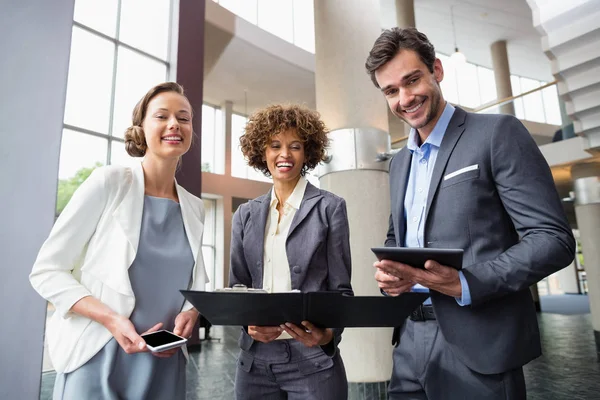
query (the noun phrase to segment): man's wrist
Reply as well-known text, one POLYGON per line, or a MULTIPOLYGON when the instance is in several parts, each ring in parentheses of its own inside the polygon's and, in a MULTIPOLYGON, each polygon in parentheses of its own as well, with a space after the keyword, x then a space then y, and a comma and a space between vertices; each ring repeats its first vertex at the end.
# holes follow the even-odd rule
POLYGON ((320 344, 318 345, 323 346, 324 346, 328 344, 333 340, 334 336, 333 332, 330 328, 326 328, 324 331, 324 334, 320 344))

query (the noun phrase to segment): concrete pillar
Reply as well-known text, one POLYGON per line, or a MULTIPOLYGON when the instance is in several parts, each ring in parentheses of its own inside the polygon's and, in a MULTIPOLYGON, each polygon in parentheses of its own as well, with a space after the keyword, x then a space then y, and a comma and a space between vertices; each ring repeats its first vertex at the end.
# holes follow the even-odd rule
MULTIPOLYGON (((232 211, 232 197, 230 194, 223 196, 218 215, 223 215, 222 231, 223 245, 222 259, 223 271, 223 287, 228 286, 230 255, 229 248, 230 250, 233 209, 232 211)), ((222 121, 223 133, 225 137, 225 176, 231 177, 232 171, 232 166, 231 161, 233 148, 238 149, 238 143, 232 144, 232 127, 233 105, 232 101, 225 101, 221 107, 223 122, 222 121)), ((220 257, 217 257, 217 262, 220 262, 220 257)))
POLYGON ((0 149, 0 208, 3 212, 0 228, 0 303, 2 307, 2 328, 0 332, 0 342, 4 344, 0 358, 0 399, 36 400, 40 398, 40 388, 45 321, 47 302, 34 291, 29 282, 28 277, 39 250, 54 223, 59 157, 63 123, 74 7, 74 0, 23 0, 18 2, 3 1, 0 16, 0 53, 2 54, 0 84, 6 94, 0 105, 0 118, 7 123, 0 127, 2 142, 0 149))
MULTIPOLYGON (((389 151, 388 121, 385 100, 379 91, 372 84, 364 68, 366 58, 381 29, 378 0, 315 0, 316 74, 316 98, 317 108, 331 132, 332 143, 329 153, 332 157, 330 162, 324 166, 320 180, 321 188, 337 194, 346 199, 350 226, 350 236, 352 255, 352 283, 356 295, 380 295, 374 276, 373 263, 375 259, 369 247, 382 246, 387 229, 390 209, 387 162, 376 162, 377 153, 389 151)), ((349 398, 354 399, 366 391, 376 394, 375 399, 385 395, 386 381, 390 380, 392 363, 391 329, 363 329, 346 329, 340 346, 349 381, 349 398)))
MULTIPOLYGON (((498 100, 513 96, 510 78, 510 71, 508 58, 506 40, 499 40, 491 44, 491 52, 496 88, 498 100)), ((514 105, 512 102, 500 106, 500 113, 505 114, 515 115, 514 105)))
MULTIPOLYGON (((414 7, 414 0, 395 0, 396 20, 396 26, 401 28, 416 27, 414 7)), ((392 113, 388 107, 388 116, 389 130, 392 140, 399 137, 408 137, 411 127, 392 113), (402 135, 398 133, 402 131, 402 135)))
POLYGON ((416 27, 415 19, 414 6, 414 0, 395 0, 397 26, 401 28, 416 27))
POLYGON ((600 233, 600 162, 575 165, 570 169, 574 184, 575 200, 575 212, 579 231, 588 288, 588 298, 590 302, 590 306, 598 359, 600 362, 600 246, 597 245, 600 233))
POLYGON ((225 137, 225 165, 224 172, 226 176, 231 176, 232 167, 231 165, 232 143, 232 125, 233 105, 232 101, 226 101, 221 105, 222 119, 222 123, 223 131, 222 133, 225 137))

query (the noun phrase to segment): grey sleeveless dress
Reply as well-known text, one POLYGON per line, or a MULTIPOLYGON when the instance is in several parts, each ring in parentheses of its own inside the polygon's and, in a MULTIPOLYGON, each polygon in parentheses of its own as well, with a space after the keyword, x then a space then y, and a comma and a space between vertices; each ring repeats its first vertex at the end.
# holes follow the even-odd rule
MULTIPOLYGON (((179 204, 169 199, 145 196, 139 244, 135 260, 129 269, 129 276, 136 300, 135 308, 130 318, 138 333, 142 333, 159 322, 163 322, 163 329, 173 330, 175 318, 181 310, 185 300, 178 290, 189 287, 194 261, 184 228, 179 204)), ((72 400, 115 400, 119 399, 136 400, 144 400, 185 399, 186 391, 185 366, 185 358, 181 351, 169 358, 158 358, 149 353, 126 354, 113 337, 101 351, 81 367, 71 373, 57 374, 53 395, 54 399, 72 400)))

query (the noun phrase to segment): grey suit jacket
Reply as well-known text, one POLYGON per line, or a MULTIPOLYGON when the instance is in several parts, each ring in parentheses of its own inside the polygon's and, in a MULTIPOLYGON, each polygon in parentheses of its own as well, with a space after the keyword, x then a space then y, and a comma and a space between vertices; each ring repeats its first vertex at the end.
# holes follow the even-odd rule
MULTIPOLYGON (((286 243, 286 250, 290 269, 292 289, 297 289, 303 292, 324 291, 339 291, 349 295, 353 294, 351 286, 351 261, 349 241, 349 228, 345 200, 331 193, 320 189, 308 183, 299 209, 296 213, 290 227, 286 243)), ((229 285, 240 284, 255 288, 262 288, 263 279, 264 238, 271 197, 270 192, 240 206, 233 217, 232 228, 229 285)), ((334 339, 331 346, 323 346, 327 354, 333 356, 341 339, 342 329, 334 329, 334 339)), ((247 351, 254 341, 244 330, 240 339, 240 346, 247 351)))
MULTIPOLYGON (((441 144, 434 168, 425 211, 424 242, 428 248, 464 248, 463 270, 472 298, 472 305, 462 307, 451 297, 432 291, 431 299, 440 328, 452 351, 471 369, 484 374, 500 373, 523 365, 541 354, 538 324, 529 286, 568 265, 574 258, 575 242, 557 193, 549 167, 531 136, 519 120, 511 116, 475 114, 456 108, 441 144)), ((405 238, 404 200, 411 161, 411 152, 405 147, 393 159, 390 165, 391 202, 392 208, 386 246, 402 246, 405 238)))

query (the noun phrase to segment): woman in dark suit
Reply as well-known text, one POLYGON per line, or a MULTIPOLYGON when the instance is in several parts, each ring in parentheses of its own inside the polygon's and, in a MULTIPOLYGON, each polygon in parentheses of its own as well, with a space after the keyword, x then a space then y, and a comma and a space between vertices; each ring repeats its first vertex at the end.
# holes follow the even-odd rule
MULTIPOLYGON (((273 178, 273 187, 270 192, 239 207, 233 218, 229 285, 241 284, 254 288, 261 288, 271 293, 295 290, 304 292, 321 291, 338 291, 352 296, 349 233, 345 200, 331 193, 316 188, 303 177, 323 160, 328 142, 326 127, 317 113, 299 106, 282 106, 277 105, 260 110, 250 117, 240 141, 242 151, 250 166, 273 178)), ((347 380, 342 360, 337 349, 342 329, 321 329, 304 320, 300 327, 290 323, 273 327, 249 326, 243 328, 239 341, 240 348, 235 384, 236 399, 347 399, 347 380)))

